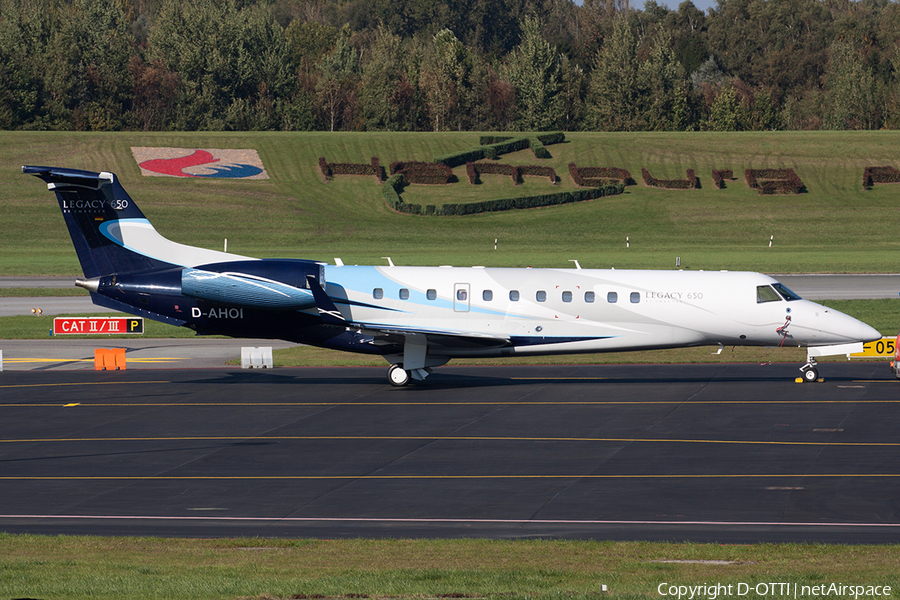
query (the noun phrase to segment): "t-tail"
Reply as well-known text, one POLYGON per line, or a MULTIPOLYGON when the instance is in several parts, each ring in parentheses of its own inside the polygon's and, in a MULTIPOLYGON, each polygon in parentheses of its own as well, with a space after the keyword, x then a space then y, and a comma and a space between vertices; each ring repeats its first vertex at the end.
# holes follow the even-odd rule
POLYGON ((251 259, 242 256, 179 244, 166 239, 158 233, 112 173, 37 166, 23 166, 23 173, 34 175, 44 180, 56 196, 77 253, 85 278, 91 279, 108 275, 153 271, 173 267, 195 266, 209 263, 251 259))
POLYGON ((241 336, 250 334, 250 323, 242 309, 268 311, 283 309, 295 310, 316 307, 313 295, 308 286, 307 277, 312 276, 324 286, 324 268, 314 261, 272 259, 264 260, 176 243, 160 235, 127 193, 113 173, 40 166, 22 166, 23 173, 34 175, 45 181, 56 196, 85 277, 75 284, 89 290, 95 304, 177 325, 187 325, 202 332, 241 336), (243 316, 228 323, 219 317, 223 314, 243 316))
POLYGON ((89 279, 111 274, 154 270, 174 266, 169 263, 138 252, 123 244, 121 228, 124 223, 152 228, 144 215, 122 187, 113 173, 104 172, 98 173, 86 171, 35 166, 23 166, 23 173, 34 175, 44 180, 56 195, 85 277, 89 279))

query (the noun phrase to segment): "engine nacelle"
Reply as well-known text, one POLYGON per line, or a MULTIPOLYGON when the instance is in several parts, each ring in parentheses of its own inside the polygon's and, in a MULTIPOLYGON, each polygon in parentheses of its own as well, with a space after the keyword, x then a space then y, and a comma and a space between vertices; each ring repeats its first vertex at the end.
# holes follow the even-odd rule
POLYGON ((307 275, 313 275, 324 286, 324 264, 313 261, 290 259, 266 259, 260 260, 218 263, 183 269, 181 273, 181 290, 184 295, 217 303, 268 310, 302 309, 314 307, 316 303, 312 293, 308 288, 307 275))

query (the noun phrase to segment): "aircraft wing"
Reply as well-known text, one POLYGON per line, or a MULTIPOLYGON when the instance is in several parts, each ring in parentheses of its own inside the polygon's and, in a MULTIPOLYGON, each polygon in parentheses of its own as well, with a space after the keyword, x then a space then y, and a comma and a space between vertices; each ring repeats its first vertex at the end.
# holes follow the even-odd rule
POLYGON ((375 324, 351 324, 363 332, 374 337, 376 344, 403 344, 408 336, 424 336, 427 340, 429 346, 458 349, 471 348, 493 348, 511 346, 511 341, 509 337, 488 335, 462 331, 432 330, 417 328, 398 328, 394 326, 382 326, 375 324))
POLYGON ((412 339, 426 341, 428 346, 458 349, 471 348, 493 348, 509 346, 513 343, 509 337, 463 331, 417 328, 350 321, 346 320, 319 283, 314 277, 308 275, 307 280, 314 297, 320 318, 326 324, 356 329, 373 337, 375 345, 395 345, 404 346, 412 339))

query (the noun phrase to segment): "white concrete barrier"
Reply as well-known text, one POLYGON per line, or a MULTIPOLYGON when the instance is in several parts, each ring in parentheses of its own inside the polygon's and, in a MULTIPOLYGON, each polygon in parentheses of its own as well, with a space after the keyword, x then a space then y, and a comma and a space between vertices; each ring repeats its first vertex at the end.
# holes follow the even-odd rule
POLYGON ((266 347, 242 347, 241 352, 241 367, 244 369, 259 368, 273 368, 273 351, 271 346, 266 347))

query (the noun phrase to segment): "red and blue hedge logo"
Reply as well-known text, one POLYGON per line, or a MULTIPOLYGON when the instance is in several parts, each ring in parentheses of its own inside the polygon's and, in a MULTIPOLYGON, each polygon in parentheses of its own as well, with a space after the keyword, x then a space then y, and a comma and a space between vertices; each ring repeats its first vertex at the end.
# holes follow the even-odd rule
POLYGON ((256 149, 200 149, 131 147, 134 157, 141 169, 142 175, 149 176, 163 176, 193 178, 265 179, 269 179, 256 149))

